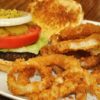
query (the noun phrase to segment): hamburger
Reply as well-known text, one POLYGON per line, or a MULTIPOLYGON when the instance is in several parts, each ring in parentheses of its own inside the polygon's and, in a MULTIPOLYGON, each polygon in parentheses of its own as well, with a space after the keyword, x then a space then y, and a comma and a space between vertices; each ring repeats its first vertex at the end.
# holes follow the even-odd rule
MULTIPOLYGON (((51 35, 57 33, 57 34, 66 27, 71 26, 69 27, 74 27, 80 25, 83 19, 84 14, 83 13, 82 8, 80 4, 73 0, 34 0, 28 7, 28 14, 29 14, 33 15, 30 18, 31 20, 28 19, 28 21, 24 20, 23 22, 22 18, 20 22, 16 24, 11 24, 12 21, 10 19, 12 18, 6 17, 11 21, 7 22, 10 23, 10 27, 9 25, 0 26, 0 30, 1 30, 0 34, 4 34, 1 37, 1 38, 8 37, 10 33, 10 36, 14 35, 14 36, 18 37, 21 35, 23 35, 25 38, 26 33, 28 33, 33 27, 33 32, 31 33, 37 33, 35 37, 35 39, 33 35, 32 42, 28 37, 28 39, 25 40, 21 39, 21 40, 25 41, 24 44, 19 43, 19 46, 18 44, 19 40, 18 39, 16 43, 8 41, 8 42, 5 43, 9 44, 5 46, 0 42, 2 45, 2 47, 0 47, 0 58, 8 60, 14 60, 18 58, 23 58, 27 60, 28 58, 36 56, 38 53, 39 55, 39 50, 45 45, 47 44, 51 35), (27 42, 29 43, 26 43, 27 42)), ((17 14, 13 14, 13 13, 11 15, 16 18, 16 17, 20 17, 24 14, 21 12, 15 11, 14 13, 17 12, 17 14)), ((9 16, 8 14, 7 16, 9 16)), ((2 17, 1 18, 2 20, 2 17)))
MULTIPOLYGON (((40 38, 41 28, 37 25, 32 23, 32 15, 28 13, 20 11, 18 11, 14 9, 15 10, 9 10, 11 9, 7 10, 1 9, 0 12, 0 52, 1 50, 0 55, 0 57, 4 59, 10 60, 14 60, 18 58, 23 58, 28 59, 30 57, 34 56, 37 52, 37 50, 34 50, 35 46, 36 45, 34 44, 39 45, 38 40, 40 41, 39 38, 40 40, 39 36, 40 38), (31 51, 31 47, 32 45, 33 49, 31 51)), ((42 45, 42 42, 41 43, 42 45)))

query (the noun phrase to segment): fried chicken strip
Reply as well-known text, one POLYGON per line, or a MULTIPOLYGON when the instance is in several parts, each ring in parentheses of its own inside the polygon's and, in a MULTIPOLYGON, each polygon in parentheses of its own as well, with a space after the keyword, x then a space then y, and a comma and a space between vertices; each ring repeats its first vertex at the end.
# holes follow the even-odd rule
POLYGON ((100 65, 100 54, 95 56, 82 57, 80 58, 81 66, 84 68, 89 69, 93 68, 94 69, 99 63, 100 65))
POLYGON ((88 23, 86 24, 82 24, 74 28, 71 27, 67 28, 66 28, 60 32, 59 36, 61 40, 65 40, 74 39, 78 39, 86 37, 92 34, 100 34, 100 25, 96 25, 88 23))
POLYGON ((68 40, 64 41, 58 42, 55 44, 48 45, 42 48, 40 52, 41 52, 42 55, 56 53, 63 53, 63 54, 68 52, 71 51, 84 50, 85 51, 95 48, 99 48, 100 46, 100 35, 98 34, 93 34, 83 39, 68 40))

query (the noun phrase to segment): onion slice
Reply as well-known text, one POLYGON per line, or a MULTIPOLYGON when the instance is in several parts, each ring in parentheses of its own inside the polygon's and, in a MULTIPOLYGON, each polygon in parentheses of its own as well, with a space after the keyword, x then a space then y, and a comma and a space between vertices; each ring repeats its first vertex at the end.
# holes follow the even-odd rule
POLYGON ((29 22, 32 21, 32 15, 29 13, 23 12, 23 16, 15 18, 4 18, 0 19, 0 27, 12 26, 21 25, 29 22))

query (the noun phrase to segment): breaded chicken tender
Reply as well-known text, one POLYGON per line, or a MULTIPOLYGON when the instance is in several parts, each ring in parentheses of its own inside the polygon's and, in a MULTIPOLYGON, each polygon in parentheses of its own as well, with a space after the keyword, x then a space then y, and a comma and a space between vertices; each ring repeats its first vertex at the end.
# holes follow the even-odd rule
POLYGON ((66 53, 70 51, 76 51, 81 50, 88 51, 92 49, 93 49, 97 48, 95 49, 100 48, 100 39, 99 34, 93 34, 89 36, 84 38, 83 40, 83 38, 81 39, 69 40, 57 42, 56 44, 53 44, 45 46, 41 49, 41 54, 45 55, 46 54, 58 53, 62 53, 62 54, 66 53))

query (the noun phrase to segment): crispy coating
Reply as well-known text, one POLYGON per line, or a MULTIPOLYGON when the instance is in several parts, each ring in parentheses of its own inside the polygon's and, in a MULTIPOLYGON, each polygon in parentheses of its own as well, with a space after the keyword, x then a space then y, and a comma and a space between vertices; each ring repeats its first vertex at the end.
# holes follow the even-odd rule
POLYGON ((33 22, 38 24, 38 25, 42 27, 43 31, 49 37, 51 36, 51 34, 57 33, 66 27, 69 26, 73 27, 74 25, 74 27, 80 24, 83 19, 83 14, 84 16, 81 5, 75 1, 73 0, 35 0, 34 2, 29 5, 28 9, 33 15, 33 22))
POLYGON ((93 70, 92 74, 96 79, 98 84, 100 84, 100 65, 99 65, 93 70))
POLYGON ((86 100, 87 98, 87 94, 83 92, 84 93, 78 92, 76 95, 76 100, 86 100))
POLYGON ((88 50, 91 54, 92 55, 99 55, 100 53, 100 45, 99 47, 88 50))
POLYGON ((39 66, 40 65, 46 66, 50 67, 49 66, 53 67, 57 66, 63 69, 64 70, 71 69, 69 68, 73 67, 73 70, 78 70, 79 67, 80 69, 80 64, 79 60, 72 56, 68 56, 60 54, 54 54, 50 55, 47 55, 41 56, 34 58, 30 59, 24 63, 28 64, 26 65, 35 65, 33 64, 37 62, 39 66))
POLYGON ((19 82, 18 80, 18 84, 21 84, 25 85, 29 83, 30 83, 30 82, 29 78, 35 75, 36 70, 31 68, 27 69, 26 69, 20 72, 18 78, 19 82))
MULTIPOLYGON (((7 78, 8 89, 15 95, 19 95, 18 96, 22 95, 27 97, 31 100, 58 100, 67 97, 69 97, 70 94, 74 94, 76 100, 86 100, 87 98, 87 93, 89 93, 95 96, 96 96, 97 100, 100 100, 100 69, 100 26, 98 26, 91 24, 83 24, 79 26, 74 28, 69 27, 60 32, 60 34, 56 34, 51 37, 51 39, 50 43, 46 46, 42 48, 41 53, 42 55, 32 58, 26 61, 23 59, 19 59, 13 62, 12 61, 0 60, 0 71, 3 71, 8 73, 7 78), (37 71, 41 79, 37 81, 31 81, 31 77, 32 79, 36 74, 37 71)), ((41 0, 36 0, 36 4, 32 5, 31 7, 35 6, 31 10, 33 14, 35 8, 35 10, 36 10, 34 14, 35 14, 34 18, 37 17, 36 19, 37 21, 39 17, 40 18, 39 22, 43 27, 43 31, 47 32, 48 28, 46 27, 44 28, 45 24, 46 24, 50 27, 55 28, 55 27, 57 23, 57 26, 55 30, 60 27, 59 25, 60 21, 62 26, 61 29, 66 23, 66 22, 63 23, 63 17, 65 22, 67 21, 62 14, 62 18, 59 21, 59 11, 63 11, 63 9, 59 9, 61 3, 65 1, 66 0, 45 0, 47 1, 41 0), (40 11, 40 15, 44 13, 45 11, 49 11, 44 14, 45 15, 38 16, 40 11), (52 15, 51 13, 53 8, 54 12, 52 15), (57 8, 58 6, 58 10, 54 10, 54 8, 57 8), (57 16, 53 16, 53 14, 58 14, 57 16), (47 14, 47 18, 43 17, 46 16, 45 14, 47 14), (50 23, 48 19, 48 17, 50 19, 50 23), (43 18, 43 24, 41 21, 43 18), (50 9, 48 10, 48 9, 50 5, 50 9), (46 9, 43 8, 48 8, 46 9), (37 10, 37 15, 36 13, 37 10), (54 23, 54 27, 53 26, 54 23)), ((78 23, 71 21, 73 25, 78 23)), ((72 0, 66 1, 67 3, 71 1, 72 0)), ((66 4, 64 5, 63 3, 63 6, 67 6, 66 4)), ((68 9, 73 11, 73 7, 72 9, 68 9)), ((51 28, 50 31, 52 30, 51 28)))
POLYGON ((13 62, 0 59, 0 71, 7 72, 8 73, 12 68, 13 62))
POLYGON ((45 89, 52 83, 52 79, 53 79, 51 74, 50 71, 51 71, 49 67, 45 67, 43 66, 47 66, 55 64, 58 65, 64 69, 71 69, 72 66, 73 68, 73 70, 79 70, 78 67, 80 67, 80 64, 78 60, 73 57, 68 57, 63 55, 59 55, 55 54, 56 55, 50 55, 42 57, 33 58, 25 62, 26 61, 22 62, 18 62, 18 61, 14 63, 14 66, 18 66, 13 68, 12 68, 10 72, 8 74, 8 86, 10 90, 11 90, 13 94, 19 95, 23 95, 27 93, 32 93, 32 92, 36 93, 45 89), (41 76, 43 79, 39 82, 32 82, 32 83, 30 82, 27 84, 23 86, 23 85, 17 82, 19 80, 15 78, 15 74, 21 73, 22 71, 30 69, 30 68, 37 69, 41 75, 41 76), (68 62, 70 61, 68 60, 73 59, 73 63, 68 62), (55 60, 52 61, 51 58, 53 59, 56 59, 56 63, 55 60), (59 63, 61 62, 58 60, 62 60, 64 62, 59 63), (47 63, 44 62, 47 61, 47 63))
MULTIPOLYGON (((76 57, 80 60, 81 64, 82 67, 88 69, 94 68, 96 65, 100 64, 100 54, 94 56, 88 55, 88 52, 87 55, 85 51, 85 53, 84 55, 84 52, 81 52, 77 51, 79 52, 74 52, 73 54, 73 52, 69 55, 72 55, 76 57), (85 56, 83 56, 86 54, 86 58, 85 56)), ((9 72, 13 67, 13 63, 15 62, 3 60, 0 60, 0 70, 5 72, 9 72)), ((55 65, 52 66, 53 65, 49 65, 53 67, 53 69, 55 72, 56 73, 61 73, 63 70, 64 69, 59 67, 55 65)), ((24 61, 24 59, 17 59, 16 61, 20 62, 24 61)))
POLYGON ((84 50, 85 51, 89 50, 93 48, 99 48, 100 46, 100 35, 98 34, 93 34, 89 36, 84 38, 85 39, 81 39, 69 40, 58 42, 55 44, 48 45, 43 47, 41 50, 41 54, 45 55, 46 54, 58 53, 62 53, 63 54, 68 52, 71 51, 84 50))
POLYGON ((100 54, 95 56, 82 57, 80 58, 81 66, 84 68, 88 69, 95 68, 99 63, 100 65, 100 54))
MULTIPOLYGON (((20 83, 18 79, 21 79, 19 78, 16 79, 16 74, 21 75, 19 74, 25 70, 30 70, 32 66, 31 65, 29 66, 25 66, 21 64, 23 63, 19 64, 16 64, 13 66, 19 66, 15 68, 14 68, 11 70, 10 71, 8 74, 8 80, 7 81, 9 90, 14 94, 17 95, 25 95, 27 93, 32 93, 32 92, 36 93, 42 91, 42 90, 47 88, 51 83, 52 80, 51 77, 49 70, 50 69, 47 69, 42 66, 38 67, 38 69, 37 69, 41 75, 42 80, 38 82, 39 81, 34 82, 28 81, 26 84, 26 82, 27 78, 29 80, 30 76, 29 74, 29 77, 27 76, 28 77, 22 80, 24 81, 21 82, 20 83), (25 84, 21 84, 24 82, 25 80, 25 84), (46 70, 47 73, 45 73, 46 70)), ((34 65, 33 69, 36 69, 36 65, 34 65)), ((19 77, 24 77, 22 76, 21 76, 19 77)), ((28 74, 24 74, 26 75, 28 74)))
POLYGON ((11 69, 12 71, 12 69, 14 65, 12 65, 16 62, 22 62, 26 60, 22 59, 16 59, 16 61, 12 62, 14 61, 9 61, 0 59, 0 71, 2 71, 8 73, 11 69))
POLYGON ((68 27, 63 30, 60 31, 59 34, 53 34, 50 38, 50 43, 53 44, 54 44, 60 41, 68 40, 72 40, 77 39, 84 38, 93 34, 100 34, 100 26, 98 25, 96 25, 88 23, 86 24, 82 24, 74 28, 72 27, 68 27))
MULTIPOLYGON (((7 79, 8 89, 15 95, 28 97, 31 100, 58 100, 67 97, 71 94, 74 94, 76 100, 86 100, 87 96, 87 93, 89 93, 95 96, 96 96, 97 100, 100 100, 100 77, 99 79, 100 73, 100 26, 95 25, 91 24, 79 24, 82 22, 84 14, 83 13, 82 8, 80 4, 73 0, 33 0, 33 1, 29 6, 28 10, 32 13, 33 17, 33 22, 37 24, 42 28, 42 32, 41 37, 43 35, 48 38, 51 36, 50 40, 47 46, 43 47, 40 52, 42 54, 36 57, 28 59, 27 61, 28 57, 32 57, 34 56, 30 54, 29 53, 27 57, 27 54, 21 55, 26 59, 17 59, 17 60, 13 62, 13 61, 0 60, 0 71, 3 71, 7 73, 7 79), (35 76, 37 72, 40 77, 40 80, 30 80, 35 76), (84 51, 83 55, 82 52, 79 55, 79 51, 84 51), (92 72, 89 71, 91 70, 92 72)), ((9 53, 4 57, 8 60, 8 58, 12 60, 12 56, 10 57, 9 58, 10 53, 9 53)), ((17 57, 19 58, 19 54, 15 55, 14 53, 13 58, 14 61, 17 57)), ((1 56, 1 57, 5 55, 4 52, 1 56)))
POLYGON ((27 61, 20 62, 16 61, 14 64, 14 66, 18 66, 15 68, 15 67, 9 72, 8 77, 8 86, 9 88, 12 92, 13 93, 17 95, 25 95, 29 97, 30 99, 31 100, 52 100, 57 100, 57 99, 65 97, 72 93, 77 94, 76 97, 77 99, 81 99, 82 97, 86 98, 87 91, 97 96, 98 100, 99 98, 100 92, 98 89, 98 83, 95 77, 91 75, 88 71, 82 68, 79 60, 78 60, 72 56, 67 56, 59 54, 53 54, 51 55, 41 56, 34 58, 32 58, 27 61), (44 78, 39 82, 34 82, 30 83, 29 79, 31 75, 34 75, 34 69, 39 70, 40 73, 42 78, 44 78), (60 73, 58 73, 55 77, 51 75, 51 70, 49 70, 53 67, 55 67, 55 65, 63 69, 65 69, 60 73), (16 73, 18 74, 19 72, 18 79, 15 79, 14 73, 15 75, 16 73), (20 79, 22 81, 17 81, 20 79), (43 81, 44 79, 46 81, 43 81), (38 83, 40 84, 35 84, 38 83), (49 85, 48 83, 49 81, 49 85), (43 85, 42 83, 43 82, 43 85))
POLYGON ((37 94, 33 95, 35 94, 30 94, 28 95, 31 100, 34 100, 35 97, 35 100, 58 100, 58 99, 66 96, 72 93, 77 93, 78 95, 77 94, 77 99, 80 100, 81 98, 83 99, 81 100, 85 100, 86 96, 85 93, 87 93, 87 91, 90 91, 91 93, 91 86, 92 86, 94 93, 97 94, 98 90, 94 88, 98 87, 96 83, 96 82, 95 78, 90 75, 86 70, 75 71, 75 69, 73 72, 69 70, 70 71, 66 71, 60 74, 60 76, 58 75, 54 81, 52 86, 51 87, 47 89, 42 91, 41 93, 37 94), (84 99, 82 98, 82 94, 85 95, 85 98, 84 99), (81 92, 81 97, 80 95, 81 92))
POLYGON ((13 94, 18 95, 23 95, 29 97, 30 100, 57 100, 60 98, 64 98, 70 94, 75 94, 77 100, 86 100, 87 96, 87 92, 90 92, 91 94, 96 96, 98 100, 100 99, 100 90, 98 84, 100 84, 99 79, 99 71, 98 69, 99 67, 94 68, 92 74, 88 72, 88 70, 83 69, 81 66, 80 60, 79 60, 72 56, 68 56, 60 54, 54 54, 50 55, 40 56, 33 58, 32 58, 26 61, 24 60, 18 60, 12 63, 13 66, 8 73, 8 79, 7 77, 8 87, 9 89, 13 94), (38 70, 42 79, 39 81, 32 81, 32 83, 29 79, 33 76, 35 75, 36 70, 38 70), (61 68, 60 72, 57 72, 56 76, 54 76, 53 77, 51 68, 52 69, 55 71, 55 67, 58 70, 57 68, 61 68), (17 73, 17 78, 16 76, 17 73))
POLYGON ((100 34, 100 25, 96 25, 88 23, 86 24, 82 24, 74 28, 71 27, 67 28, 66 28, 60 32, 59 36, 61 40, 65 40, 74 39, 78 39, 86 37, 92 34, 100 34))

